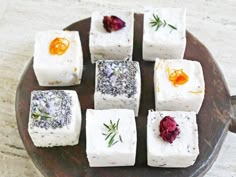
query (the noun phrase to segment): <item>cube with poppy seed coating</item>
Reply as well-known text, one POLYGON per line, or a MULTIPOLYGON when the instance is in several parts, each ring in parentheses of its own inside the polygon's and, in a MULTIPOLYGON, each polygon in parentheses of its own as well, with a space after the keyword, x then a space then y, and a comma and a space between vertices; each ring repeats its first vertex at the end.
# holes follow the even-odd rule
POLYGON ((154 82, 155 104, 156 110, 163 111, 193 111, 198 113, 200 109, 203 102, 205 90, 205 86, 203 73, 201 65, 199 62, 182 59, 176 60, 156 59, 154 70, 154 82))
POLYGON ((130 11, 131 12, 125 11, 97 11, 92 14, 91 23, 90 33, 89 38, 89 45, 91 56, 91 62, 94 63, 98 60, 132 60, 133 43, 134 23, 134 13, 130 11))
POLYGON ((28 131, 31 138, 35 146, 40 147, 46 147, 61 146, 74 145, 78 144, 81 128, 81 111, 80 104, 77 93, 71 90, 36 90, 31 92, 31 99, 29 116, 28 127, 28 131))
POLYGON ((33 65, 34 71, 40 86, 65 86, 76 85, 80 84, 82 76, 83 66, 83 57, 79 33, 75 31, 49 30, 51 31, 43 31, 36 34, 35 42, 34 55, 33 65))
POLYGON ((194 164, 199 153, 198 140, 198 129, 196 121, 196 112, 172 111, 149 111, 147 123, 147 160, 149 166, 158 167, 164 167, 181 168, 190 166, 194 164), (162 121, 167 118, 172 121, 163 123, 162 121))
POLYGON ((104 61, 97 61, 96 64, 95 88, 94 99, 94 109, 130 109, 134 110, 136 116, 138 116, 140 103, 141 91, 141 80, 140 67, 138 62, 134 61, 121 61, 108 60, 104 61))

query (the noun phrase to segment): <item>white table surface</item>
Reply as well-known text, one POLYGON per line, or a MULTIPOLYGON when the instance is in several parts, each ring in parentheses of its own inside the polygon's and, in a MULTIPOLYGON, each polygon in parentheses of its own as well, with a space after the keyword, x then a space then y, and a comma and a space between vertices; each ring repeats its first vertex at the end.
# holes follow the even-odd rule
MULTIPOLYGON (((135 12, 142 12, 145 8, 166 7, 187 7, 187 29, 206 45, 220 67, 224 75, 231 95, 236 95, 236 59, 236 0, 196 0, 198 1, 184 0, 180 1, 174 0, 170 1, 164 0, 121 0, 117 1, 105 0, 44 0, 40 1, 34 0, 0 0, 0 98, 0 162, 0 176, 7 177, 38 177, 42 175, 35 168, 25 150, 19 135, 16 123, 15 112, 15 107, 14 109, 16 88, 22 73, 33 53, 34 41, 35 32, 39 31, 53 29, 61 29, 72 23, 80 20, 89 17, 94 10, 120 10, 118 9, 128 10, 132 8, 135 12)), ((229 132, 218 157, 212 168, 209 170, 205 176, 210 177, 236 177, 236 134, 229 132)))

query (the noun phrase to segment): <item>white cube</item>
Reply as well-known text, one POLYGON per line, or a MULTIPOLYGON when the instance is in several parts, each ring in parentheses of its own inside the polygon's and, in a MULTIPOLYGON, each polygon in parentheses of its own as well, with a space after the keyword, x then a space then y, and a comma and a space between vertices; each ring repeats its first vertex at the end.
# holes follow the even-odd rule
POLYGON ((157 59, 155 64, 154 73, 154 84, 155 102, 156 110, 175 111, 193 111, 198 113, 201 107, 204 97, 205 89, 205 85, 203 73, 202 68, 200 63, 196 61, 184 60, 161 60, 157 59), (175 82, 171 81, 170 77, 172 77, 175 72, 180 72, 184 73, 188 76, 188 80, 186 83, 178 85, 178 79, 181 79, 181 77, 177 76, 175 82))
POLYGON ((143 40, 143 59, 149 61, 155 61, 155 58, 166 59, 172 59, 176 58, 183 59, 186 43, 186 30, 185 19, 186 13, 185 9, 175 8, 160 8, 155 10, 147 11, 144 14, 143 40), (153 26, 150 22, 154 21, 153 14, 155 17, 159 17, 159 22, 156 24, 161 24, 157 30, 157 26, 153 26))
POLYGON ((194 164, 199 153, 198 140, 198 129, 196 121, 196 114, 193 112, 186 112, 176 111, 178 112, 170 111, 161 111, 159 112, 149 111, 148 117, 147 128, 147 158, 149 166, 158 167, 186 167, 190 166, 194 164), (180 133, 172 143, 167 142, 163 140, 160 136, 160 129, 159 131, 160 122, 165 116, 169 116, 173 117, 177 124, 180 131, 180 133))
POLYGON ((53 31, 48 31, 38 32, 36 35, 35 43, 34 56, 33 67, 38 81, 40 86, 67 86, 80 84, 82 76, 83 66, 83 57, 80 39, 78 31, 65 31, 55 30, 53 31))
POLYGON ((87 109, 86 116, 86 152, 90 167, 95 167, 118 166, 133 166, 135 163, 136 152, 137 136, 135 118, 133 110, 121 109, 101 110, 97 110, 87 109), (113 127, 110 125, 114 125, 116 131, 109 131, 108 127, 113 127))
POLYGON ((94 12, 92 15, 91 22, 91 26, 89 40, 89 45, 91 56, 91 62, 93 63, 98 60, 107 60, 105 59, 114 60, 128 60, 126 59, 132 60, 133 43, 134 21, 134 13, 132 12, 120 11, 103 11, 99 12, 94 12), (125 27, 124 27, 119 30, 108 33, 103 26, 103 20, 104 16, 113 16, 111 15, 116 16, 125 22, 125 27))
POLYGON ((139 63, 134 61, 114 61, 109 60, 105 61, 97 61, 96 66, 95 90, 94 99, 94 105, 95 109, 113 109, 117 108, 122 109, 130 109, 134 110, 136 116, 138 116, 140 102, 141 88, 141 79, 139 63))
POLYGON ((63 146, 70 145, 74 145, 78 144, 81 127, 81 112, 80 105, 76 91, 62 90, 48 90, 44 91, 32 91, 31 96, 31 101, 28 126, 28 131, 31 138, 35 146, 42 147, 63 146))

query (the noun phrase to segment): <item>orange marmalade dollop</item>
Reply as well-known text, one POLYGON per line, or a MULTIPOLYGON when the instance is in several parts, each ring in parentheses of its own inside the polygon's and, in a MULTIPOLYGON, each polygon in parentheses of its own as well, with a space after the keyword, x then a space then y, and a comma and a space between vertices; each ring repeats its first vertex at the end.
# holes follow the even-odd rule
POLYGON ((70 43, 69 40, 68 40, 65 38, 56 38, 52 41, 51 41, 49 49, 50 54, 55 55, 61 55, 65 53, 69 47, 70 43))
POLYGON ((169 79, 173 84, 174 86, 181 85, 186 84, 184 83, 188 82, 189 78, 187 74, 182 70, 184 69, 178 69, 180 70, 175 70, 169 74, 169 79))

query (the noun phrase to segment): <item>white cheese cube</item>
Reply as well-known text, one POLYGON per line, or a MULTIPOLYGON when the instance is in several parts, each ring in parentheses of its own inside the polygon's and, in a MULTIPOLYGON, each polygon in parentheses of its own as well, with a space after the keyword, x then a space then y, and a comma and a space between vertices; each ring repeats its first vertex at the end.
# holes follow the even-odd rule
POLYGON ((185 19, 186 13, 185 9, 175 8, 160 8, 150 11, 146 11, 144 14, 143 40, 143 59, 149 61, 155 61, 155 58, 166 59, 172 59, 176 58, 183 59, 186 43, 186 30, 185 19), (153 26, 150 22, 155 21, 153 15, 155 15, 155 17, 159 17, 160 22, 157 24, 161 24, 157 30, 157 26, 153 26))
POLYGON ((133 166, 135 163, 136 152, 137 136, 135 118, 133 110, 123 109, 98 110, 87 109, 86 116, 86 152, 90 167, 95 167, 118 166, 133 166), (113 131, 108 131, 107 125, 111 127, 111 123, 117 127, 115 135, 113 131), (113 132, 110 136, 109 137, 110 132, 113 132))
POLYGON ((78 144, 81 127, 81 112, 80 105, 76 91, 62 90, 47 90, 45 91, 32 91, 31 96, 31 104, 29 116, 28 129, 29 134, 35 146, 42 147, 63 146, 70 145, 74 145, 78 144))
POLYGON ((120 11, 105 11, 99 12, 97 11, 92 14, 91 22, 91 26, 89 40, 89 45, 91 56, 91 62, 94 63, 98 60, 128 60, 126 59, 132 60, 133 44, 134 21, 134 13, 132 12, 120 11), (121 19, 121 20, 125 22, 125 27, 121 28, 120 30, 109 32, 107 32, 103 26, 103 20, 104 16, 112 16, 112 15, 117 17, 121 19))
MULTIPOLYGON (((201 107, 204 97, 205 89, 205 85, 202 68, 200 63, 196 61, 184 60, 161 60, 157 59, 155 64, 154 73, 154 84, 155 102, 156 110, 173 111, 193 111, 198 113, 201 107), (169 78, 176 72, 184 72, 188 77, 188 82, 179 85, 174 83, 169 78)), ((180 76, 176 77, 176 83, 178 83, 182 78, 181 74, 180 76)))
POLYGON ((138 116, 140 102, 141 88, 141 79, 139 63, 134 61, 116 61, 108 60, 106 61, 97 61, 96 64, 95 92, 94 97, 94 105, 95 109, 130 109, 134 110, 136 116, 138 116))
POLYGON ((194 164, 199 153, 198 142, 198 129, 196 121, 196 114, 193 112, 186 112, 176 111, 178 112, 170 111, 161 111, 159 112, 149 111, 148 117, 147 128, 147 158, 149 166, 158 167, 186 167, 190 166, 194 164), (160 136, 160 129, 159 131, 160 122, 165 116, 169 116, 173 117, 177 124, 180 131, 180 133, 172 143, 167 142, 163 140, 160 136))
POLYGON ((38 81, 40 86, 67 86, 80 84, 82 76, 83 66, 83 57, 80 39, 78 31, 65 31, 56 30, 52 31, 37 32, 35 42, 34 56, 33 67, 38 81))

